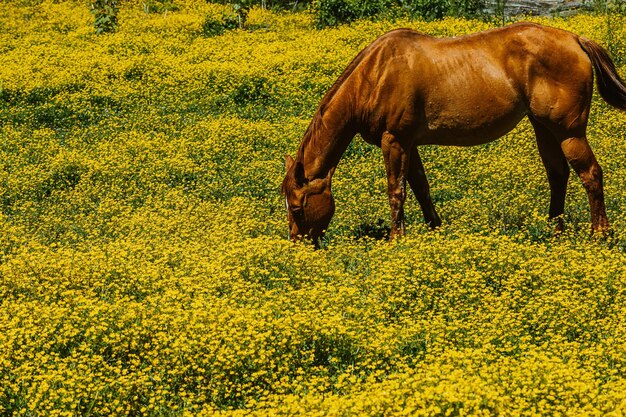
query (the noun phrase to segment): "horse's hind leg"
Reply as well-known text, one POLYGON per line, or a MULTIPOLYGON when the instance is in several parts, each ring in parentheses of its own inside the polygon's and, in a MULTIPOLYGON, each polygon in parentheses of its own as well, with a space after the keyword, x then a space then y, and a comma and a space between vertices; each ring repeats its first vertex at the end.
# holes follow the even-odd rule
MULTIPOLYGON (((544 145, 542 150, 541 142, 549 142, 548 138, 551 134, 558 142, 564 157, 580 178, 587 193, 591 215, 592 233, 599 232, 606 233, 609 228, 605 207, 602 178, 602 170, 595 157, 587 141, 586 132, 593 84, 591 69, 584 65, 587 72, 577 77, 570 75, 561 83, 562 89, 549 89, 544 86, 555 83, 543 84, 539 83, 541 94, 537 94, 531 98, 531 119, 536 130, 541 152, 554 155, 559 153, 552 146, 544 145)), ((555 210, 562 211, 562 191, 558 188, 553 196, 555 204, 555 210)), ((562 161, 551 164, 557 167, 555 171, 560 173, 563 169, 562 161)), ((560 182, 564 186, 564 177, 561 173, 560 180, 556 180, 557 186, 560 182)), ((552 174, 554 178, 559 178, 559 174, 552 174)), ((559 160, 555 156, 552 160, 559 160)))
POLYGON ((587 137, 583 136, 565 138, 561 143, 561 147, 566 158, 581 180, 588 196, 590 207, 592 228, 592 232, 597 232, 604 233, 608 232, 609 226, 605 208, 602 175, 602 170, 595 157, 587 141, 587 137))
POLYGON ((549 210, 549 218, 556 220, 555 234, 560 234, 563 230, 563 218, 567 184, 569 176, 569 167, 565 156, 558 140, 547 128, 535 120, 531 118, 531 122, 534 128, 539 152, 547 174, 551 194, 549 210))
POLYGON ((390 240, 392 240, 397 236, 402 236, 405 234, 404 215, 404 204, 406 197, 406 181, 409 170, 409 154, 403 147, 396 137, 388 132, 385 132, 382 137, 381 146, 384 158, 388 183, 388 194, 391 211, 392 222, 391 225, 390 240))
POLYGON ((440 226, 442 222, 435 209, 430 193, 430 188, 425 173, 424 169, 417 147, 414 146, 411 151, 408 178, 409 183, 419 203, 423 213, 425 222, 432 228, 440 226))

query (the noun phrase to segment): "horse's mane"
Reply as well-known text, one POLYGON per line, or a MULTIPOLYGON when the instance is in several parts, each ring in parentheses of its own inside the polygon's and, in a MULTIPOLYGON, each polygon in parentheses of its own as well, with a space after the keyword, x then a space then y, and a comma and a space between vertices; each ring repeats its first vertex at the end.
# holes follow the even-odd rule
POLYGON ((313 132, 317 130, 322 123, 322 118, 325 110, 328 104, 345 81, 352 73, 354 70, 361 62, 370 49, 370 45, 357 54, 357 55, 346 68, 323 97, 314 116, 305 133, 300 147, 296 156, 296 160, 302 160, 305 145, 313 138, 313 132))

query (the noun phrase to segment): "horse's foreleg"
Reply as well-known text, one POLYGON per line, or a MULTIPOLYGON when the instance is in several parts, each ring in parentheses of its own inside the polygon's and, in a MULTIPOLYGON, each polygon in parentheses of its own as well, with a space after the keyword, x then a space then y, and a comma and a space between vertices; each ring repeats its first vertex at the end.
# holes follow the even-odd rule
POLYGON ((568 161, 580 178, 587 193, 590 206, 592 229, 592 233, 599 232, 603 234, 607 233, 609 229, 609 225, 606 213, 604 199, 602 175, 602 170, 595 157, 587 141, 586 137, 574 137, 566 139, 561 143, 561 147, 568 161))
POLYGON ((419 203, 423 213, 425 222, 432 228, 440 226, 442 222, 437 213, 431 198, 429 185, 425 173, 424 169, 417 147, 413 147, 411 151, 409 162, 410 163, 408 175, 408 181, 419 203))
POLYGON ((556 220, 555 234, 561 233, 564 227, 563 222, 563 218, 567 184, 569 176, 569 167, 565 156, 557 138, 545 127, 539 123, 531 119, 535 131, 538 148, 543 164, 546 170, 551 193, 549 212, 549 218, 556 220))
POLYGON ((402 236, 405 234, 404 215, 404 204, 406 197, 406 181, 409 169, 409 155, 404 149, 396 137, 386 131, 382 136, 381 147, 385 162, 388 184, 388 194, 391 211, 392 220, 391 225, 390 240, 392 240, 397 236, 402 236))

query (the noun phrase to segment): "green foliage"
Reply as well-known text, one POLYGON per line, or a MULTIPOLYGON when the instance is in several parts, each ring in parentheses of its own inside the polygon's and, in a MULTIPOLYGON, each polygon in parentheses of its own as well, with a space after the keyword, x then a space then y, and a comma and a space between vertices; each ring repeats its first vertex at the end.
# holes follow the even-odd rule
POLYGON ((443 18, 444 16, 448 16, 468 18, 475 18, 483 16, 485 12, 486 0, 481 0, 419 0, 415 3, 425 3, 427 7, 423 11, 418 8, 418 16, 429 20, 443 18), (431 13, 430 10, 434 5, 440 14, 438 15, 431 13))
POLYGON ((336 26, 343 23, 348 23, 358 19, 368 18, 383 15, 393 8, 393 4, 392 0, 318 0, 313 5, 316 15, 316 27, 321 28, 328 26, 336 26))
POLYGON ((485 0, 376 0, 372 1, 362 0, 317 0, 313 5, 313 9, 316 15, 316 23, 318 28, 329 26, 336 26, 343 23, 348 23, 358 19, 378 17, 405 15, 414 18, 420 18, 426 20, 440 19, 446 16, 473 18, 485 16, 485 0))
POLYGON ((337 26, 338 24, 350 22, 358 18, 358 16, 348 0, 320 0, 314 4, 316 15, 316 24, 319 29, 326 26, 337 26))
POLYGON ((143 3, 144 11, 147 13, 163 13, 172 11, 176 11, 180 10, 179 6, 175 4, 174 0, 147 0, 143 3))
POLYGON ((237 16, 237 20, 239 28, 243 28, 245 26, 250 8, 251 2, 244 0, 240 0, 233 3, 233 9, 237 16))
POLYGON ((221 13, 221 15, 211 14, 206 15, 202 24, 202 34, 206 37, 210 37, 220 35, 226 31, 238 28, 243 29, 246 25, 251 2, 247 0, 239 0, 226 7, 233 7, 221 13))
POLYGON ((409 11, 410 15, 424 18, 426 20, 440 19, 449 14, 450 10, 450 3, 446 0, 409 0, 405 2, 402 2, 403 8, 409 11))
POLYGON ((261 6, 262 8, 266 8, 266 3, 262 0, 226 0, 222 1, 212 2, 231 6, 234 13, 237 17, 237 23, 239 28, 243 28, 245 26, 250 8, 255 5, 261 6))
POLYGON ((588 0, 584 2, 587 7, 596 13, 622 13, 626 12, 626 0, 588 0))
POLYGON ((244 3, 248 6, 246 7, 259 6, 264 9, 268 9, 276 11, 302 11, 307 6, 311 4, 314 0, 214 0, 216 1, 207 0, 212 3, 223 4, 239 4, 244 3))
POLYGON ((236 15, 232 14, 224 14, 219 18, 214 17, 216 16, 208 15, 206 16, 202 24, 202 32, 203 36, 208 37, 217 36, 222 34, 227 30, 231 30, 236 28, 240 25, 238 23, 239 21, 236 15))
POLYGON ((94 16, 94 24, 96 31, 98 34, 115 32, 118 25, 118 19, 117 15, 119 8, 116 0, 93 0, 91 4, 91 10, 94 16))

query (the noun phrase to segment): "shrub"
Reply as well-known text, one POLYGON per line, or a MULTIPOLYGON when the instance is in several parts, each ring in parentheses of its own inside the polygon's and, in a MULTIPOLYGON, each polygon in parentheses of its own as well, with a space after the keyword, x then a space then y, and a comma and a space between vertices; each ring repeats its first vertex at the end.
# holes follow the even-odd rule
MULTIPOLYGON (((254 6, 259 6, 264 9, 268 9, 276 11, 282 11, 286 10, 293 11, 301 11, 313 2, 313 0, 255 0, 251 1, 247 1, 248 7, 254 6)), ((241 0, 217 0, 213 1, 209 0, 209 2, 219 4, 231 4, 236 5, 237 3, 241 3, 241 0)))
POLYGON ((249 10, 250 10, 250 2, 245 0, 239 0, 231 5, 217 6, 221 8, 221 13, 214 10, 206 15, 202 27, 202 34, 206 37, 221 35, 224 31, 239 28, 241 29, 245 27, 249 10))
POLYGON ((221 35, 224 31, 234 29, 239 26, 238 22, 238 18, 233 14, 228 14, 224 13, 220 18, 210 15, 207 15, 202 25, 202 32, 203 36, 208 37, 216 36, 221 35))
POLYGON ((316 23, 318 28, 352 22, 357 19, 370 18, 375 16, 400 15, 406 15, 427 20, 441 19, 446 16, 473 18, 484 16, 486 4, 485 0, 377 0, 373 1, 355 0, 319 0, 313 4, 313 9, 316 16, 316 23))
POLYGON ((116 0, 93 0, 91 4, 91 9, 95 19, 94 24, 96 31, 98 34, 114 32, 117 29, 118 21, 117 15, 119 8, 116 0))
POLYGON ((316 26, 319 28, 330 26, 336 26, 343 23, 349 23, 357 19, 370 18, 379 15, 384 14, 394 7, 393 0, 376 0, 372 1, 362 0, 318 0, 312 5, 316 15, 316 26))

